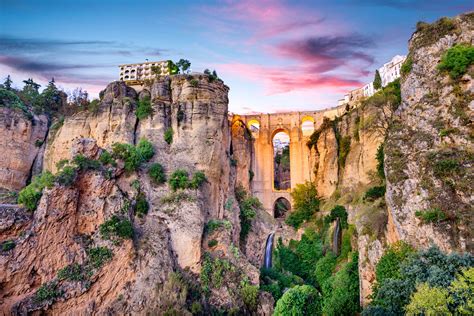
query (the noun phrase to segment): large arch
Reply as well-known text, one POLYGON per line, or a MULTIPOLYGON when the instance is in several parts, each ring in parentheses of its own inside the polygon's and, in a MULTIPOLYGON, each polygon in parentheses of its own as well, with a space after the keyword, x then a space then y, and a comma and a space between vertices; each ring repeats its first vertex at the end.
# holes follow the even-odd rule
POLYGON ((290 143, 291 141, 290 136, 290 132, 283 128, 277 128, 272 134, 272 139, 271 137, 273 151, 272 162, 273 170, 272 174, 273 178, 273 191, 289 191, 291 188, 291 172, 290 143))

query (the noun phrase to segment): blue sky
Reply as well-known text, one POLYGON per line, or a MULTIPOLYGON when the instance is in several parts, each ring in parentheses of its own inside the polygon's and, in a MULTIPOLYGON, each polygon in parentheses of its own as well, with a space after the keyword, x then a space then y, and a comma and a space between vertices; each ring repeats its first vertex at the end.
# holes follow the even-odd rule
POLYGON ((395 55, 407 53, 407 42, 415 27, 416 22, 421 20, 431 22, 442 16, 451 16, 474 9, 471 1, 394 1, 323 0, 319 1, 140 1, 104 0, 46 1, 0 0, 0 78, 10 74, 19 87, 22 80, 31 77, 44 85, 52 76, 67 91, 77 87, 85 88, 93 96, 118 77, 118 64, 155 60, 187 58, 192 62, 192 71, 201 71, 206 68, 214 69, 230 88, 230 110, 239 113, 254 111, 263 112, 314 110, 335 106, 344 93, 372 80, 374 70, 395 55))

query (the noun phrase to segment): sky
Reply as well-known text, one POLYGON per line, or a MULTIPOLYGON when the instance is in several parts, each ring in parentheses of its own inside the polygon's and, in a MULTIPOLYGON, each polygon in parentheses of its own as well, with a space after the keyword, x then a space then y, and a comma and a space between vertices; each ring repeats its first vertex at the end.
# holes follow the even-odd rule
POLYGON ((190 60, 192 71, 202 72, 205 68, 214 69, 229 88, 229 110, 235 113, 262 112, 266 113, 323 109, 335 106, 345 93, 373 80, 374 71, 395 55, 407 53, 407 43, 418 21, 432 22, 443 16, 453 16, 474 9, 472 1, 450 0, 413 1, 407 0, 366 1, 346 0, 281 1, 277 0, 209 1, 168 1, 78 0, 47 1, 0 0, 0 80, 10 74, 16 86, 22 87, 22 81, 30 77, 44 86, 53 76, 58 86, 68 92, 79 86, 86 89, 93 98, 110 82, 118 79, 120 64, 170 59, 176 61, 182 58, 190 60))

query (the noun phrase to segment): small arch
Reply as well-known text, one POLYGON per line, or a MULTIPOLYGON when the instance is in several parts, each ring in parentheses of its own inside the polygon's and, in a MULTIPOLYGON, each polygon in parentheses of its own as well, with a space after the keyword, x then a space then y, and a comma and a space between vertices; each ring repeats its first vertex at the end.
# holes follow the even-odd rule
POLYGON ((273 207, 273 212, 274 218, 285 218, 287 213, 291 210, 291 204, 287 199, 283 197, 279 197, 279 198, 275 200, 273 207))
POLYGON ((247 124, 248 126, 248 127, 252 133, 258 133, 260 129, 260 122, 258 120, 252 119, 253 120, 249 120, 247 124))
POLYGON ((302 121, 301 128, 303 136, 309 136, 313 133, 315 129, 314 124, 315 126, 315 122, 314 118, 310 117, 311 116, 307 116, 302 119, 302 121))
POLYGON ((125 74, 128 74, 130 71, 129 70, 125 70, 125 74))

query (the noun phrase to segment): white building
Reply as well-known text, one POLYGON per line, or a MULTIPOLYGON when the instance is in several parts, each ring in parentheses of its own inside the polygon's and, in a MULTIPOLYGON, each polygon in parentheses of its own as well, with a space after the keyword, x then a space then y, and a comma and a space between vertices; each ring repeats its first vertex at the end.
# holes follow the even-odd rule
POLYGON ((170 72, 168 64, 168 61, 155 61, 153 62, 148 62, 133 64, 129 64, 119 65, 120 73, 120 80, 132 84, 140 82, 144 80, 156 78, 156 74, 153 73, 151 69, 153 67, 160 67, 161 73, 163 75, 168 75, 170 72))
POLYGON ((368 97, 372 96, 375 92, 374 85, 373 87, 373 82, 371 82, 362 87, 363 90, 363 93, 364 97, 368 97))
POLYGON ((392 60, 387 63, 386 62, 383 66, 378 69, 382 80, 382 86, 384 87, 389 83, 395 80, 400 77, 400 73, 401 67, 407 56, 397 55, 392 58, 392 60))

